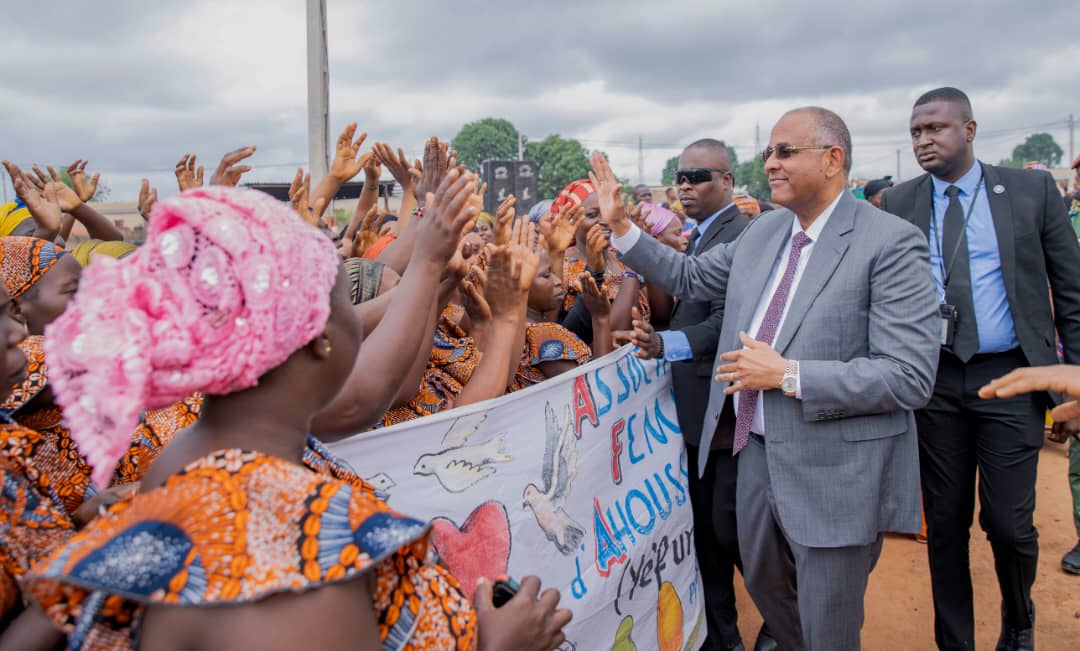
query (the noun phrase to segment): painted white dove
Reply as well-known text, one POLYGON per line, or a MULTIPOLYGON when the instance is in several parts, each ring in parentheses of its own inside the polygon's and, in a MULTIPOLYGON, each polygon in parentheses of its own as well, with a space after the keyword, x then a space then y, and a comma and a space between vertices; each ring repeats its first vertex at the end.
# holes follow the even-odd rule
POLYGON ((513 458, 505 454, 503 446, 503 435, 499 435, 484 443, 471 445, 465 445, 486 418, 487 413, 478 413, 456 419, 443 438, 441 452, 421 455, 414 466, 414 474, 422 476, 434 475, 446 490, 456 493, 463 492, 481 480, 496 473, 496 468, 491 464, 509 462, 513 458))
POLYGON ((560 425, 549 402, 546 406, 546 442, 542 473, 543 489, 531 483, 524 489, 523 506, 531 508, 536 521, 547 537, 563 555, 568 555, 574 552, 580 544, 585 532, 583 527, 574 521, 562 507, 570 491, 572 482, 576 475, 577 445, 570 409, 567 405, 564 424, 560 425))

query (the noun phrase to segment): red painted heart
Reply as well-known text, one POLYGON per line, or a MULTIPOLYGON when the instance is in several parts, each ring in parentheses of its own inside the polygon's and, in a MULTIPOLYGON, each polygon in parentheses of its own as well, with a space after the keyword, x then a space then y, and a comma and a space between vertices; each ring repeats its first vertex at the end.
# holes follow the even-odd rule
POLYGON ((455 577, 466 595, 471 599, 478 579, 483 576, 492 581, 507 574, 511 542, 508 517, 504 506, 498 502, 488 501, 475 508, 460 528, 448 518, 439 517, 432 521, 433 532, 432 539, 435 548, 444 563, 455 577))

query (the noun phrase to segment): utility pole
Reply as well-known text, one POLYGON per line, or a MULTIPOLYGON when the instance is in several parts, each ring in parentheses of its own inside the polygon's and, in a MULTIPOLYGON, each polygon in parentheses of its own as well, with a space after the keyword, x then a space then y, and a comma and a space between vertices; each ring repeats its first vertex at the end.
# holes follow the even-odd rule
POLYGON ((643 146, 643 138, 639 134, 638 159, 638 172, 639 176, 638 180, 639 184, 644 184, 644 169, 643 146))
POLYGON ((524 138, 522 133, 519 130, 518 135, 518 160, 520 161, 524 160, 523 153, 523 142, 524 138))
POLYGON ((326 10, 325 0, 307 0, 307 67, 308 89, 308 133, 309 173, 313 179, 322 179, 327 175, 329 164, 328 156, 329 138, 328 93, 328 64, 326 34, 326 10))
POLYGON ((1070 164, 1075 159, 1074 142, 1075 119, 1074 114, 1070 114, 1068 118, 1069 138, 1069 160, 1070 164))
POLYGON ((759 122, 755 124, 755 149, 754 154, 756 155, 762 151, 760 143, 760 124, 759 122))
POLYGON ((896 172, 895 179, 898 183, 901 179, 901 175, 900 171, 901 167, 901 161, 900 157, 901 155, 901 151, 898 147, 896 150, 896 172))

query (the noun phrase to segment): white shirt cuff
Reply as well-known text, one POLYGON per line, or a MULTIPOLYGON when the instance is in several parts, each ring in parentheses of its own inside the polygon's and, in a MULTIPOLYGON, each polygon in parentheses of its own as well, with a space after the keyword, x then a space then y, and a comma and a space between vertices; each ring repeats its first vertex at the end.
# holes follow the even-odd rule
POLYGON ((610 239, 611 245, 620 253, 626 253, 637 243, 641 235, 641 229, 635 225, 631 225, 630 230, 622 236, 618 236, 613 233, 610 239))

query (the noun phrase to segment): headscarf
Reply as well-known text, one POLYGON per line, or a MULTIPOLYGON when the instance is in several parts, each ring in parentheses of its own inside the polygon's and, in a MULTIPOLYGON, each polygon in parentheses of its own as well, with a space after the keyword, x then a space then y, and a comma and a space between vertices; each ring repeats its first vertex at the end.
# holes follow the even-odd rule
POLYGON ((24 220, 33 218, 29 211, 21 200, 0 205, 0 236, 6 236, 11 234, 24 220))
POLYGON ((761 208, 758 200, 750 196, 737 196, 732 199, 733 201, 740 210, 744 207, 749 207, 753 213, 761 213, 761 208))
POLYGON ((673 212, 659 205, 647 202, 643 202, 640 207, 643 214, 649 212, 645 219, 646 228, 652 237, 657 237, 673 220, 677 220, 677 215, 673 212))
POLYGON ((126 452, 141 412, 173 404, 198 391, 220 396, 255 386, 260 378, 322 332, 330 312, 329 296, 337 274, 338 258, 334 245, 320 231, 301 220, 287 205, 260 191, 213 186, 194 189, 155 204, 144 245, 122 262, 103 257, 85 270, 79 291, 66 311, 46 329, 45 352, 50 365, 50 379, 74 441, 93 468, 94 483, 105 486, 119 458, 126 452))
POLYGON ((551 200, 543 200, 533 205, 529 211, 528 215, 531 222, 538 223, 544 214, 550 211, 553 201, 551 200))
POLYGON ((18 345, 26 359, 22 381, 11 388, 11 392, 0 406, 0 408, 8 412, 16 411, 24 406, 35 397, 48 385, 47 366, 45 360, 45 354, 42 346, 44 337, 40 335, 31 335, 26 337, 18 345))
POLYGON ((569 184, 561 191, 553 202, 550 208, 551 214, 557 215, 564 210, 568 210, 580 205, 588 196, 596 192, 595 188, 589 179, 580 179, 569 184))
POLYGON ((373 299, 378 296, 381 287, 384 264, 373 260, 353 257, 345 260, 343 264, 350 282, 352 303, 355 305, 373 299))
POLYGON ((36 284, 56 263, 65 253, 62 248, 56 246, 52 243, 38 238, 18 236, 0 237, 0 274, 11 298, 18 298, 36 284))
POLYGON ((135 250, 136 245, 121 241, 105 241, 93 239, 79 243, 69 251, 84 269, 99 256, 106 256, 119 259, 135 250))

